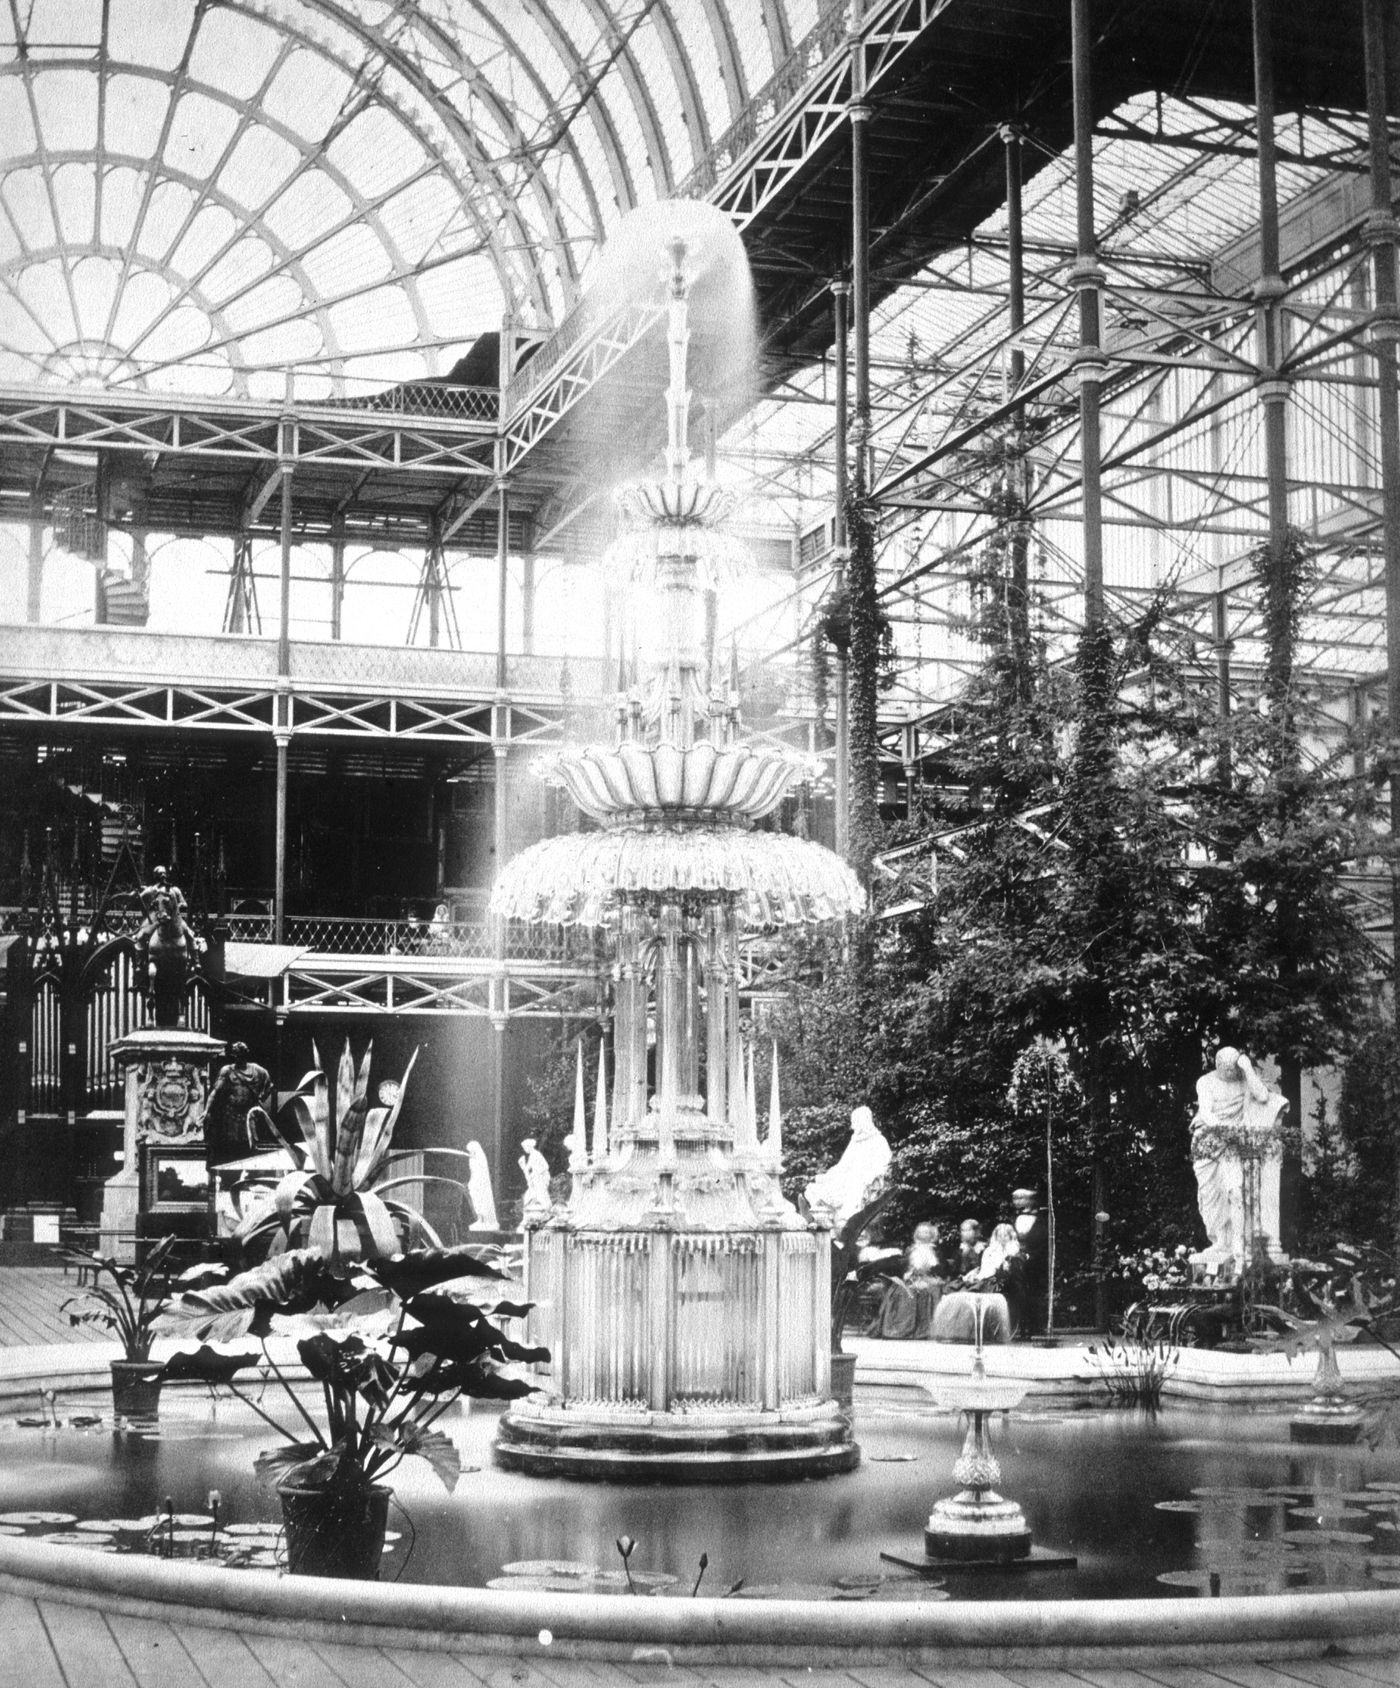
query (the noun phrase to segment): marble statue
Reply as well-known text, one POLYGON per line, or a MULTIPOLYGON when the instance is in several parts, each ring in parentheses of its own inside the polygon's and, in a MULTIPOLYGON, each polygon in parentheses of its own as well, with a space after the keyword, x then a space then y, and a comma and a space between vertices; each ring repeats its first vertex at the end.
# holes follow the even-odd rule
POLYGON ((211 1168, 245 1157, 257 1148, 249 1116, 252 1109, 265 1110, 272 1098, 273 1084, 268 1070, 250 1059, 247 1046, 241 1042, 231 1044, 229 1062, 220 1068, 208 1095, 204 1113, 204 1132, 206 1163, 211 1168))
POLYGON ((473 1217, 470 1227, 472 1231, 498 1230, 498 1222, 488 1162, 479 1141, 471 1140, 465 1149, 469 1159, 467 1191, 473 1211, 473 1217))
POLYGON ((810 1182, 804 1193, 809 1208, 829 1213, 833 1229, 839 1232, 850 1219, 880 1193, 892 1156, 890 1145, 876 1125, 869 1107, 860 1105, 851 1114, 851 1136, 837 1163, 810 1182))
POLYGON ((1198 1079, 1196 1107, 1191 1120, 1191 1155, 1198 1188, 1198 1206, 1208 1239, 1206 1247, 1190 1257, 1193 1264, 1203 1266, 1217 1275, 1239 1276, 1250 1263, 1256 1236, 1271 1259, 1284 1259, 1278 1234, 1283 1131, 1280 1117, 1288 1102, 1267 1087, 1247 1055, 1228 1045, 1219 1049, 1213 1070, 1198 1079))
POLYGON ((547 1161, 539 1150, 535 1138, 523 1139, 521 1146, 523 1152, 518 1162, 525 1176, 526 1186, 524 1201, 525 1217, 547 1215, 552 1211, 551 1174, 547 1161))

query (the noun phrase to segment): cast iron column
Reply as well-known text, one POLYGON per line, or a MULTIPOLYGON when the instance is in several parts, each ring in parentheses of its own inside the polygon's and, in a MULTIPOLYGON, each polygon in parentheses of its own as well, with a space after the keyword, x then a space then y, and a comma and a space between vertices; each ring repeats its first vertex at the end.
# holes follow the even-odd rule
POLYGON ((337 511, 332 520, 330 634, 332 641, 342 640, 343 618, 343 606, 345 591, 345 520, 343 512, 337 511))
MULTIPOLYGON (((833 519, 833 547, 836 563, 832 595, 838 600, 844 595, 847 536, 846 507, 848 492, 848 337, 847 333, 849 284, 841 279, 832 284, 835 332, 835 438, 834 443, 835 507, 833 519)), ((849 756, 848 669, 846 652, 836 652, 836 694, 834 702, 835 744, 834 784, 835 788, 834 843, 836 852, 845 857, 849 840, 849 756)))
MULTIPOLYGON (((1397 399, 1396 341, 1400 331, 1400 311, 1397 307, 1396 242, 1398 232, 1393 210, 1386 92, 1388 77, 1386 34, 1390 7, 1385 0, 1363 0, 1371 203, 1364 231, 1372 253, 1374 299, 1370 343, 1377 370, 1377 430, 1379 434, 1386 600, 1388 744, 1391 838, 1400 840, 1400 403, 1397 399)), ((1400 859, 1391 857, 1392 939, 1397 1025, 1400 1030, 1400 859)))
MULTIPOLYGON (((1013 528, 1010 538, 1011 569, 1008 585, 1008 617, 1018 699, 1029 702, 1030 679, 1029 529, 1025 514, 1030 491, 1025 434, 1025 405, 1017 402, 1012 411, 1012 450, 1007 467, 1007 492, 1014 501, 1013 528)), ((1000 130, 1004 145, 1008 233, 1008 325, 1010 349, 1007 371, 1008 398, 1016 399, 1025 378, 1025 356, 1019 338, 1025 327, 1024 246, 1023 238, 1021 133, 1009 124, 1000 130)))
POLYGON ((1285 291, 1280 265, 1272 30, 1272 0, 1253 0, 1253 39, 1257 126, 1257 158, 1259 201, 1260 276, 1253 293, 1256 305, 1256 357, 1262 373, 1258 390, 1264 413, 1269 549, 1274 565, 1280 564, 1288 540, 1288 504, 1286 410, 1289 384, 1280 374, 1286 351, 1281 304, 1285 291))
POLYGON ((498 691, 504 691, 508 677, 507 648, 509 531, 509 489, 507 479, 501 478, 496 482, 497 500, 497 621, 496 683, 498 691))
POLYGON ((1227 790, 1231 782, 1231 755, 1229 735, 1229 721, 1232 713, 1231 666, 1232 641, 1229 635, 1229 594, 1222 588, 1212 597, 1213 637, 1216 660, 1216 698, 1220 735, 1217 777, 1222 788, 1227 790))
POLYGON ((1096 627, 1103 619, 1102 493, 1101 488, 1100 388, 1109 368, 1102 352, 1100 292, 1105 279, 1097 260, 1093 167, 1093 112, 1091 70, 1091 29, 1089 0, 1072 0, 1072 69, 1076 205, 1076 260, 1072 274, 1079 304, 1079 345, 1075 361, 1079 384, 1085 615, 1085 627, 1096 627))
POLYGON ((42 490, 36 489, 30 501, 26 618, 29 623, 38 623, 41 619, 42 602, 44 513, 42 490))
POLYGON ((280 457, 281 469, 280 502, 279 614, 277 691, 274 701, 274 736, 276 751, 276 792, 273 926, 275 943, 284 942, 285 920, 287 834, 287 765, 291 719, 290 634, 293 470, 291 458, 293 421, 290 411, 292 376, 287 372, 287 410, 281 421, 280 457))

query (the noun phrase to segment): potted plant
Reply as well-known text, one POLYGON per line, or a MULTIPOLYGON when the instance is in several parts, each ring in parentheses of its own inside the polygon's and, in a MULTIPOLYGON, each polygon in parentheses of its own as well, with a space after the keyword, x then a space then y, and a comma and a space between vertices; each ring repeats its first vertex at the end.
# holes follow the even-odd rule
POLYGON ((157 1321, 174 1294, 174 1282, 168 1265, 175 1238, 166 1236, 151 1247, 140 1264, 119 1264, 115 1259, 72 1248, 65 1249, 67 1258, 95 1276, 92 1285, 62 1304, 71 1325, 93 1325, 113 1333, 123 1348, 123 1358, 110 1362, 114 1413, 119 1417, 152 1417, 158 1413, 163 1366, 149 1358, 157 1321))
MULTIPOLYGON (((440 1247, 440 1239, 419 1212, 388 1192, 405 1186, 441 1183, 460 1193, 461 1186, 454 1181, 420 1173, 394 1177, 391 1144, 416 1053, 400 1079, 380 1085, 381 1106, 368 1106, 372 1042, 356 1069, 347 1039, 337 1067, 334 1100, 321 1062, 305 1076, 275 1121, 263 1109, 250 1109, 250 1125, 258 1132, 276 1132, 295 1168, 280 1181, 270 1201, 252 1211, 235 1233, 246 1254, 255 1259, 309 1247, 346 1270, 364 1258, 391 1255, 422 1241, 440 1247)), ((433 1152, 469 1160, 465 1152, 442 1149, 433 1152)))
POLYGON ((853 1407, 856 1356, 845 1352, 842 1345, 842 1335, 853 1305, 862 1289, 873 1279, 890 1273, 888 1255, 864 1262, 860 1260, 860 1238, 887 1204, 893 1192, 886 1191, 855 1213, 838 1234, 833 1236, 831 1251, 832 1302, 831 1321, 831 1369, 833 1398, 849 1412, 853 1407))
POLYGON ((525 1316, 530 1304, 504 1299, 511 1282, 490 1260, 491 1250, 464 1246, 423 1249, 366 1262, 352 1271, 315 1249, 289 1250, 219 1285, 188 1292, 173 1300, 160 1319, 162 1334, 196 1336, 203 1346, 171 1358, 165 1375, 222 1381, 283 1439, 259 1458, 258 1471, 276 1482, 286 1531, 289 1570, 302 1574, 377 1579, 390 1491, 383 1481, 409 1456, 425 1459, 451 1492, 462 1469, 456 1445, 434 1426, 458 1397, 515 1400, 538 1387, 508 1371, 509 1364, 548 1360, 549 1350, 515 1343, 495 1321, 525 1316), (270 1337, 302 1332, 296 1352, 321 1396, 322 1414, 314 1413, 267 1345, 270 1337), (267 1380, 280 1386, 283 1410, 279 1413, 234 1383, 236 1371, 260 1364, 267 1380), (208 1345, 249 1335, 260 1338, 263 1352, 228 1356, 208 1345))

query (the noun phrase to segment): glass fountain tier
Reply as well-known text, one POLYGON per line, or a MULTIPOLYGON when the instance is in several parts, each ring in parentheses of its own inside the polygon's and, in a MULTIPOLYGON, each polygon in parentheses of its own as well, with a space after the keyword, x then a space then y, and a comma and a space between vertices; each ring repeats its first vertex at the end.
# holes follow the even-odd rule
POLYGON ((665 480, 629 494, 623 509, 643 528, 623 537, 623 555, 660 610, 647 623, 650 661, 618 692, 614 741, 562 751, 552 773, 602 830, 546 841, 512 860, 496 883, 491 908, 500 917, 593 926, 607 934, 615 953, 611 1104, 601 1072, 591 1145, 580 1100, 571 1149, 569 1200, 526 1209, 528 1283, 535 1306, 532 1337, 554 1352, 548 1397, 514 1408, 503 1420, 496 1451, 501 1464, 530 1473, 743 1481, 850 1470, 860 1456, 830 1388, 830 1226, 800 1215, 781 1194, 781 1127, 775 1067, 765 1138, 760 1142, 753 1053, 744 1047, 739 1016, 740 942, 750 933, 838 918, 863 907, 862 888, 839 858, 809 841, 754 829, 807 769, 801 757, 742 737, 736 686, 718 687, 704 637, 704 593, 713 584, 714 531, 727 503, 687 475, 686 296, 683 246, 671 244, 669 442, 665 480))

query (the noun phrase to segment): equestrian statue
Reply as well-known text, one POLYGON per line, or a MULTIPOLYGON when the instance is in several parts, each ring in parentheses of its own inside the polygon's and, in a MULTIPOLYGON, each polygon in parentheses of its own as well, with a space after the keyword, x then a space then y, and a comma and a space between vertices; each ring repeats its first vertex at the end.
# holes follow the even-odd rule
POLYGON ((134 937, 138 957, 145 979, 148 1022, 163 1028, 183 1027, 186 1023, 185 987, 195 949, 195 936, 185 919, 186 903, 180 888, 171 882, 166 867, 155 867, 152 883, 139 892, 144 918, 134 937))

